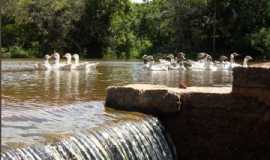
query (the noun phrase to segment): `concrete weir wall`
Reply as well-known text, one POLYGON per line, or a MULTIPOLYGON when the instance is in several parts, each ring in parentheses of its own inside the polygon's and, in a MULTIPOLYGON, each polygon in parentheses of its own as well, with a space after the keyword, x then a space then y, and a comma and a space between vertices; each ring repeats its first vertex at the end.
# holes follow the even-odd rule
POLYGON ((269 94, 269 81, 264 81, 270 78, 269 70, 253 69, 245 69, 237 68, 234 72, 234 78, 233 87, 190 87, 186 89, 172 88, 158 85, 134 84, 118 87, 114 86, 107 88, 106 106, 118 109, 132 111, 137 111, 153 115, 158 117, 164 126, 174 142, 179 160, 215 159, 224 160, 232 159, 259 160, 270 160, 270 115, 269 94), (247 92, 251 89, 258 89, 262 89, 264 94, 260 95, 255 92, 247 92), (252 71, 253 75, 249 75, 252 71))
POLYGON ((270 105, 270 67, 269 69, 261 68, 235 68, 234 70, 233 93, 237 95, 248 96, 256 97, 260 100, 270 105))

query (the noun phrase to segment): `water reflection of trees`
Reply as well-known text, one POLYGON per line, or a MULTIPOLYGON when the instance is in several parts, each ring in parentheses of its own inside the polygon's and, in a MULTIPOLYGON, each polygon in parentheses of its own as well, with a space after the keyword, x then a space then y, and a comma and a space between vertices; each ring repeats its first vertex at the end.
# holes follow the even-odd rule
POLYGON ((97 67, 97 74, 96 83, 95 83, 98 90, 105 90, 108 86, 115 85, 122 85, 134 82, 133 75, 135 73, 133 69, 133 65, 135 64, 127 64, 123 63, 123 65, 120 61, 120 63, 104 63, 97 67))

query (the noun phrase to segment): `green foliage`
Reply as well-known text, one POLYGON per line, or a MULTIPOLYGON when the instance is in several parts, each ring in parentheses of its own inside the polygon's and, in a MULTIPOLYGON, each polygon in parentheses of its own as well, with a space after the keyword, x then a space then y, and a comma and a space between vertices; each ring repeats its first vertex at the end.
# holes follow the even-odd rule
POLYGON ((7 48, 1 48, 0 54, 1 52, 0 58, 10 58, 11 57, 10 52, 9 53, 7 48))
POLYGON ((115 55, 115 57, 120 58, 136 58, 140 57, 142 53, 147 53, 152 46, 152 45, 151 41, 147 39, 143 36, 138 34, 136 31, 140 24, 139 20, 138 15, 134 14, 134 12, 138 13, 137 10, 136 6, 132 6, 131 2, 127 2, 126 7, 121 10, 121 9, 114 13, 111 23, 110 28, 110 41, 109 45, 107 49, 110 53, 115 55))
POLYGON ((73 44, 71 44, 70 50, 86 50, 87 52, 86 57, 90 58, 94 57, 101 58, 103 53, 106 51, 110 44, 110 32, 111 24, 113 17, 114 13, 120 10, 127 10, 126 5, 129 1, 127 0, 98 0, 100 1, 92 0, 86 0, 85 3, 86 3, 84 12, 80 18, 80 19, 75 25, 73 29, 67 38, 72 39, 73 44))
POLYGON ((226 54, 232 51, 237 51, 241 53, 250 53, 254 56, 269 56, 270 1, 268 0, 168 0, 153 0, 146 3, 137 4, 133 3, 129 0, 78 0, 74 1, 68 0, 6 0, 1 2, 2 10, 2 46, 9 49, 4 56, 17 57, 41 57, 45 54, 50 53, 54 51, 79 53, 83 56, 89 58, 138 58, 145 54, 172 53, 183 51, 189 53, 187 56, 194 57, 196 52, 205 51, 214 54, 226 54))
POLYGON ((270 58, 270 27, 268 28, 262 28, 258 31, 252 34, 251 37, 251 44, 255 49, 261 53, 261 56, 268 56, 266 57, 270 58))
POLYGON ((3 44, 8 46, 17 45, 21 46, 25 48, 31 48, 32 41, 37 41, 39 44, 42 52, 50 52, 55 49, 60 51, 66 47, 65 42, 65 37, 73 27, 73 23, 80 18, 81 13, 80 9, 84 10, 83 9, 83 1, 53 0, 12 0, 12 6, 9 4, 7 4, 9 8, 4 14, 4 19, 6 19, 6 23, 4 20, 4 26, 3 39, 8 41, 4 41, 3 44), (10 37, 12 41, 9 41, 10 37))
POLYGON ((32 48, 30 49, 25 49, 21 47, 17 46, 13 46, 9 48, 7 52, 4 52, 7 59, 8 58, 33 58, 36 54, 36 50, 32 48))

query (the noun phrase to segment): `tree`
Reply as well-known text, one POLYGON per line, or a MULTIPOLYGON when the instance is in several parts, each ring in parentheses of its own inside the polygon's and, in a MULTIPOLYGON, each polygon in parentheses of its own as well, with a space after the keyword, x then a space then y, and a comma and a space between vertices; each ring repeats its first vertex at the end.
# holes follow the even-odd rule
MULTIPOLYGON (((20 52, 23 54, 31 52, 31 54, 24 56, 42 56, 53 51, 79 53, 88 58, 116 57, 117 58, 136 58, 145 54, 172 53, 178 51, 193 53, 204 51, 209 52, 213 55, 228 54, 234 50, 243 54, 250 53, 254 56, 264 56, 268 50, 268 35, 270 24, 270 0, 264 0, 159 0, 145 1, 145 3, 133 3, 129 0, 79 0, 75 1, 63 0, 7 0, 1 1, 2 43, 5 51, 20 52)), ((194 54, 188 54, 189 58, 194 54)))
POLYGON ((9 10, 7 10, 4 17, 7 21, 4 21, 4 31, 7 35, 5 38, 5 40, 16 37, 16 40, 13 39, 14 42, 5 42, 4 44, 9 45, 19 45, 25 48, 31 48, 35 45, 39 46, 42 53, 46 53, 51 52, 54 50, 58 50, 62 51, 66 47, 65 42, 66 42, 65 38, 71 29, 74 22, 79 19, 82 9, 84 5, 83 1, 49 0, 37 0, 39 1, 31 0, 13 0, 9 10))
POLYGON ((252 34, 251 35, 250 40, 251 38, 251 45, 259 52, 261 57, 266 57, 270 58, 270 27, 266 28, 262 28, 256 32, 252 34))

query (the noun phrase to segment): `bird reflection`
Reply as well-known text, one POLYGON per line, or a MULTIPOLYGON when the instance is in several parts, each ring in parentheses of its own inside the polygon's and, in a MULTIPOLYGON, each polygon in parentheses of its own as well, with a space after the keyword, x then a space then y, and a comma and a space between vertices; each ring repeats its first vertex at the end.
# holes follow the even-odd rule
POLYGON ((184 82, 188 86, 206 86, 219 85, 224 85, 224 83, 230 83, 232 80, 232 76, 231 72, 225 71, 207 71, 194 70, 178 71, 174 70, 166 71, 150 71, 140 70, 135 74, 134 78, 137 82, 142 83, 158 84, 165 85, 172 87, 177 87, 179 86, 179 82, 184 82))
POLYGON ((63 102, 66 100, 74 100, 84 98, 91 96, 92 95, 88 94, 96 85, 92 83, 96 83, 96 78, 95 74, 90 73, 90 71, 81 71, 77 70, 67 71, 56 70, 54 71, 46 71, 39 75, 45 76, 43 78, 44 86, 43 93, 41 92, 39 93, 47 97, 47 100, 52 101, 50 100, 63 102))
MULTIPOLYGON (((155 72, 151 71, 153 72, 149 72, 149 82, 153 84, 161 84, 169 86, 176 87, 177 85, 177 80, 180 79, 185 78, 185 72, 173 71, 168 72, 166 71, 153 71, 155 72)), ((147 78, 145 75, 143 78, 147 78)))
POLYGON ((205 71, 204 73, 206 74, 202 74, 202 76, 203 84, 207 84, 208 82, 208 86, 209 85, 213 84, 213 73, 215 72, 209 71, 205 71))
POLYGON ((52 75, 53 78, 52 79, 53 85, 54 97, 52 98, 59 99, 60 95, 60 71, 58 70, 53 70, 52 73, 53 77, 52 75))
POLYGON ((44 72, 44 89, 46 93, 49 91, 50 79, 50 72, 52 72, 48 70, 44 72))
MULTIPOLYGON (((90 70, 85 70, 84 83, 85 84, 84 91, 84 92, 82 93, 87 94, 91 91, 91 87, 92 87, 90 82, 91 82, 90 76, 89 73, 90 75, 90 70)), ((93 74, 93 75, 97 75, 95 74, 97 73, 93 74)))
POLYGON ((232 72, 230 71, 228 71, 224 70, 226 71, 221 71, 217 77, 221 77, 217 80, 221 83, 227 83, 232 81, 232 75, 231 77, 232 72))
POLYGON ((65 90, 65 94, 70 96, 71 95, 72 81, 72 72, 67 71, 66 73, 65 71, 66 79, 66 83, 65 86, 66 84, 65 90))
POLYGON ((79 96, 79 80, 80 72, 76 70, 73 70, 72 72, 71 70, 72 76, 73 87, 72 88, 73 94, 72 94, 75 99, 79 96))

